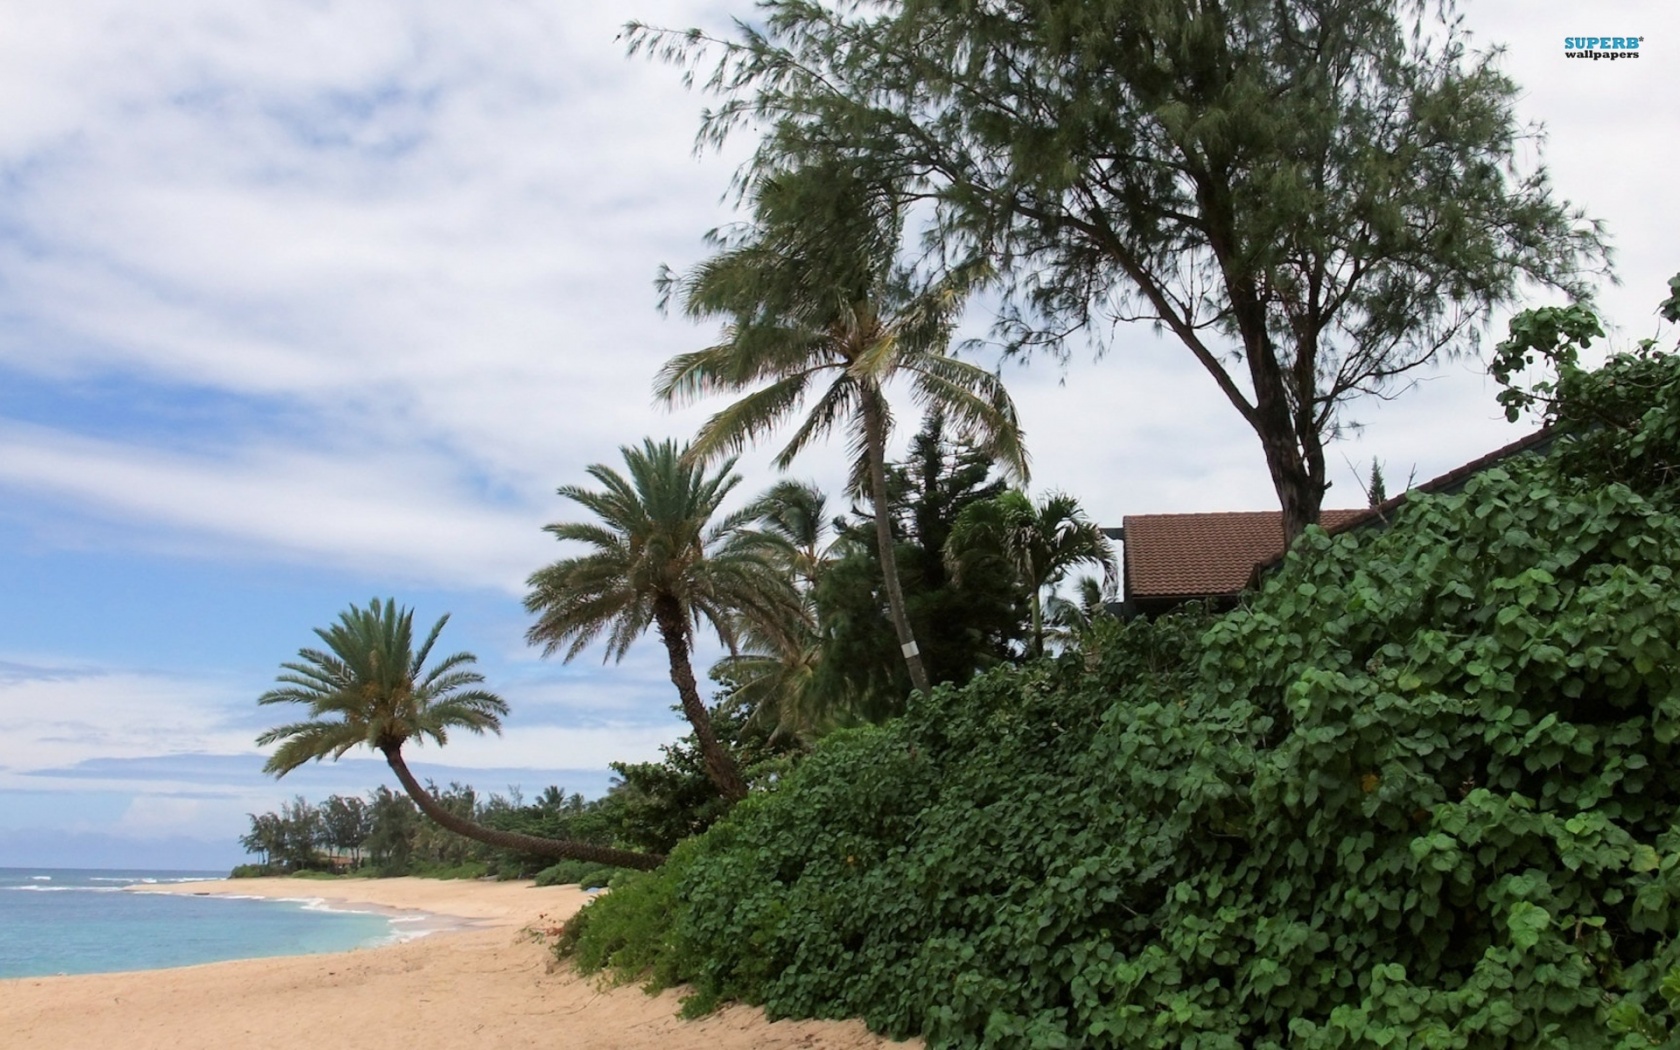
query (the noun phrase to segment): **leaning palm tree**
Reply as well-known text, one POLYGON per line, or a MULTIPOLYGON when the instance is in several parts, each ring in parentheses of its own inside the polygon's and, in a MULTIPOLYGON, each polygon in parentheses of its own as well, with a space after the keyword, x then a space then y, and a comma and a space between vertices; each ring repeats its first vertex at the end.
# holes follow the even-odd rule
POLYGON ((812 169, 763 179, 753 191, 755 223, 734 240, 718 239, 721 252, 685 276, 661 276, 666 303, 675 298, 694 319, 722 318, 726 324, 722 343, 671 359, 656 379, 656 395, 675 405, 715 393, 747 394, 703 424, 690 453, 699 459, 735 453, 798 415, 812 390, 826 383, 774 463, 785 470, 800 451, 838 428, 846 432, 853 450, 853 487, 871 498, 889 611, 915 689, 927 692, 930 686, 907 614, 897 567, 887 499, 885 452, 893 421, 885 389, 896 378, 907 378, 913 398, 925 410, 942 410, 962 437, 991 454, 1013 477, 1024 483, 1028 469, 1014 406, 996 375, 946 354, 956 316, 984 267, 959 265, 941 280, 918 285, 914 271, 899 261, 902 218, 895 194, 843 172, 812 169))
POLYGON ((564 647, 567 662, 604 634, 607 659, 621 660, 634 640, 655 626, 667 651, 670 676, 696 737, 711 779, 725 799, 735 802, 748 791, 736 762, 717 738, 699 694, 690 659, 695 630, 703 620, 733 652, 745 622, 768 634, 801 620, 799 601, 787 578, 777 572, 763 535, 746 527, 750 516, 742 511, 713 522, 722 501, 739 482, 731 459, 710 475, 671 440, 658 443, 646 439, 641 448, 622 447, 628 478, 600 463, 587 471, 603 487, 599 490, 564 485, 557 492, 595 514, 596 522, 551 524, 545 528, 558 539, 584 543, 592 552, 552 564, 530 576, 526 608, 539 617, 526 638, 549 654, 564 647))
POLYGON ((1000 555, 1013 569, 1029 596, 1031 655, 1043 655, 1045 638, 1044 591, 1058 583, 1075 564, 1099 565, 1104 571, 1106 591, 1112 592, 1117 578, 1117 566, 1112 546, 1099 527, 1087 519, 1073 497, 1055 492, 1036 505, 1022 492, 1011 490, 967 506, 959 514, 945 545, 945 559, 958 577, 978 557, 1000 555))
POLYGON ((279 745, 263 767, 278 778, 310 761, 339 758, 360 745, 381 753, 409 796, 428 817, 451 832, 504 849, 646 870, 660 865, 663 857, 573 841, 549 839, 487 828, 450 812, 412 775, 401 752, 407 742, 445 744, 450 730, 499 733, 508 705, 494 693, 478 688, 484 677, 470 668, 477 658, 466 651, 452 654, 429 668, 425 665, 449 615, 440 618, 416 651, 413 644, 412 612, 389 599, 382 605, 374 599, 366 609, 351 606, 331 628, 314 630, 326 649, 300 648, 298 662, 284 663, 278 686, 259 697, 258 704, 300 704, 308 709, 307 719, 271 728, 256 739, 259 746, 279 745))

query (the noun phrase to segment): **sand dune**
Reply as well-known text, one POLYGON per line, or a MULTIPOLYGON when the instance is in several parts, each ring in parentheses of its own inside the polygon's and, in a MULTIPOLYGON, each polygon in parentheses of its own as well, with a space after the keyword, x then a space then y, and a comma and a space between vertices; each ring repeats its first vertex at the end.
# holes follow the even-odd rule
POLYGON ((400 944, 336 954, 249 960, 134 973, 0 980, 0 1042, 9 1050, 231 1050, 346 1045, 362 1050, 448 1050, 536 1048, 556 1050, 768 1050, 787 1047, 864 1048, 912 1046, 880 1039, 852 1022, 767 1022, 759 1011, 737 1006, 697 1021, 680 1021, 674 992, 651 998, 635 988, 607 988, 552 965, 548 949, 526 930, 558 924, 587 899, 576 887, 534 888, 528 883, 446 882, 414 879, 325 881, 253 879, 147 888, 180 893, 235 893, 279 897, 306 897, 422 912, 464 921, 467 925, 400 944))

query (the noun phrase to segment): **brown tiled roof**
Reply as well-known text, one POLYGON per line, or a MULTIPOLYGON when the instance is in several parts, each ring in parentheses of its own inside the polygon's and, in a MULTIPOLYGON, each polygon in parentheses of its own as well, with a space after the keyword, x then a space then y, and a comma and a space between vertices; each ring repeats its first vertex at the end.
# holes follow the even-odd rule
MULTIPOLYGON (((1284 549, 1281 511, 1256 511, 1142 515, 1124 517, 1125 592, 1127 598, 1185 598, 1237 594, 1246 586, 1256 566, 1280 555, 1284 549)), ((1365 509, 1321 511, 1320 525, 1331 532, 1369 514, 1365 509)))
MULTIPOLYGON (((1254 511, 1126 516, 1123 523, 1126 600, 1186 599, 1237 595, 1262 571, 1279 561, 1283 554, 1281 511, 1254 511)), ((1555 435, 1544 428, 1415 487, 1411 490, 1434 493, 1454 491, 1475 474, 1515 454, 1542 450, 1555 435)), ((1374 508, 1322 510, 1318 524, 1331 534, 1384 520, 1408 498, 1403 492, 1374 508)))

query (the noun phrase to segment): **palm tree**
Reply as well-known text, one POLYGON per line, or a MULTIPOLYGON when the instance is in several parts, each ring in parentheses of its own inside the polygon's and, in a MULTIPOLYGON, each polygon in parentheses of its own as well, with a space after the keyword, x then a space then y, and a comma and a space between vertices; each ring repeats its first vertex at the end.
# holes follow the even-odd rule
POLYGON ((799 620, 779 625, 777 631, 766 633, 746 625, 740 651, 727 655, 715 665, 711 674, 733 685, 732 697, 760 724, 773 726, 775 732, 807 737, 831 726, 837 703, 818 672, 823 658, 815 590, 833 559, 827 541, 826 496, 814 483, 780 480, 747 507, 745 513, 764 539, 766 554, 783 577, 792 581, 804 615, 799 620))
POLYGON ((1037 506, 1021 491, 1011 490, 968 506, 959 515, 945 546, 945 557, 957 576, 978 556, 998 553, 1013 569, 1029 594, 1031 622, 1031 656, 1043 655, 1045 634, 1043 592, 1058 583, 1073 565, 1091 564, 1103 567, 1105 590, 1112 592, 1118 572, 1112 546, 1099 527, 1085 518, 1076 500, 1065 494, 1051 493, 1037 506))
POLYGON ((1071 644, 1086 637, 1101 617, 1107 614, 1107 606, 1112 588, 1105 588, 1104 583, 1089 575, 1082 575, 1073 583, 1074 599, 1052 594, 1044 603, 1044 614, 1047 638, 1065 644, 1071 644))
POLYGON ((298 703, 309 709, 306 720, 274 727, 257 737, 258 746, 279 745, 263 767, 278 778, 310 761, 340 757, 363 744, 381 753, 409 796, 427 816, 446 829, 475 840, 509 850, 647 870, 660 865, 662 857, 572 841, 547 839, 488 828, 451 813, 418 782, 403 759, 402 748, 407 741, 446 743, 450 730, 499 733, 508 704, 495 694, 477 687, 484 677, 470 668, 477 658, 466 651, 452 654, 428 669, 425 664, 449 615, 440 618, 417 650, 413 647, 412 612, 389 599, 382 605, 374 599, 366 609, 351 606, 331 628, 314 630, 326 649, 301 648, 298 662, 283 664, 278 686, 259 697, 258 704, 298 703))
POLYGON ((827 496, 814 483, 783 480, 776 483, 745 509, 750 521, 757 524, 770 544, 772 553, 803 595, 808 595, 817 585, 830 559, 824 539, 829 523, 827 516, 827 496))
POLYGON ((963 437, 992 455, 1022 484, 1028 468, 1014 406, 996 375, 945 353, 959 309, 984 270, 980 265, 957 266, 944 279, 922 286, 898 257, 903 220, 894 193, 833 169, 809 169, 763 179, 753 193, 755 224, 736 240, 717 239, 721 252, 685 276, 661 275, 665 303, 676 297, 691 318, 726 320, 722 343, 671 359, 656 380, 656 395, 676 405, 713 393, 748 394, 704 423, 689 454, 700 459, 737 452, 797 415, 815 385, 828 383, 774 462, 785 470, 801 450, 838 428, 845 429, 854 453, 853 487, 870 495, 890 614, 915 689, 925 692, 931 687, 909 622, 895 557, 887 493, 885 451, 893 420, 885 389, 894 378, 908 378, 915 401, 925 410, 943 410, 963 437))
POLYGON ((668 653, 670 676, 703 755, 710 778, 727 801, 742 799, 748 790, 735 761, 718 740, 699 694, 690 659, 694 631, 705 620, 732 651, 737 648, 743 622, 770 634, 801 618, 798 600, 788 580, 776 572, 763 536, 745 527, 749 516, 739 512, 712 523, 721 503, 740 480, 730 460, 710 476, 673 442, 645 440, 641 448, 622 447, 629 478, 600 463, 587 468, 602 490, 563 485, 557 492, 595 514, 596 523, 553 523, 545 528, 558 539, 588 544, 592 553, 555 563, 531 575, 525 606, 539 618, 526 637, 550 654, 563 647, 567 662, 605 633, 608 659, 621 660, 634 640, 655 626, 668 653))

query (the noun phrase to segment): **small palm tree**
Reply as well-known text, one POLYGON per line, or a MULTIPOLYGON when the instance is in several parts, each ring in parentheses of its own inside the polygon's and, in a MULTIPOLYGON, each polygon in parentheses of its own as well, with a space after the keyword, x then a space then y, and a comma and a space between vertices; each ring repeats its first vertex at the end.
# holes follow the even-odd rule
POLYGON ((1074 598, 1053 594, 1044 603, 1046 638, 1067 646, 1087 637, 1101 617, 1107 614, 1109 591, 1097 578, 1083 574, 1073 584, 1074 598))
POLYGON ((361 745, 381 753, 409 796, 427 816, 449 831, 501 848, 559 858, 568 858, 646 870, 661 864, 662 857, 572 841, 546 839, 487 828, 450 812, 419 783, 407 766, 401 751, 407 742, 445 744, 451 730, 499 733, 508 705, 494 693, 478 688, 484 677, 470 668, 477 658, 466 651, 452 654, 428 669, 425 664, 449 616, 441 616, 417 650, 413 646, 412 612, 389 599, 382 605, 374 599, 366 609, 351 606, 330 629, 315 629, 326 649, 301 648, 298 662, 283 664, 278 686, 259 697, 258 704, 300 704, 308 709, 307 719, 271 728, 256 739, 259 746, 279 744, 263 768, 278 778, 310 761, 340 757, 361 745))
POLYGON ((711 673, 733 685, 733 699, 751 713, 751 718, 777 732, 807 737, 832 726, 837 701, 821 675, 822 649, 815 595, 817 587, 833 559, 827 543, 826 495, 813 483, 780 480, 744 510, 765 541, 765 553, 780 574, 792 582, 804 615, 769 634, 746 627, 740 651, 722 658, 711 673))
POLYGON ((887 506, 885 452, 893 421, 885 389, 895 379, 906 379, 921 408, 943 411, 962 437, 991 454, 1010 473, 1024 483, 1028 467, 1013 404, 996 375, 945 353, 958 314, 982 267, 959 267, 943 280, 922 287, 898 258, 903 219, 895 195, 843 172, 816 169, 764 179, 754 191, 755 226, 685 277, 666 274, 660 279, 667 301, 675 297, 695 319, 721 318, 727 321, 723 343, 673 358, 656 379, 656 395, 675 405, 714 393, 747 394, 703 424, 690 453, 699 458, 735 453, 798 415, 814 386, 827 384, 774 462, 785 470, 801 450, 838 428, 846 431, 854 451, 853 486, 871 497, 889 612, 915 689, 926 692, 930 685, 906 611, 887 506))
POLYGON ((960 513, 945 546, 945 558, 957 576, 978 556, 999 555, 1012 567, 1029 596, 1031 615, 1031 656, 1043 655, 1045 636, 1043 592, 1058 583, 1074 565, 1089 564, 1103 567, 1105 589, 1112 593, 1117 577, 1117 566, 1112 546, 1099 527, 1085 518, 1076 500, 1062 493, 1053 493, 1037 506, 1023 493, 1012 489, 993 498, 969 505, 960 513))
POLYGON ((595 514, 596 522, 551 524, 545 528, 558 539, 584 543, 592 552, 554 563, 530 576, 526 608, 539 617, 526 638, 549 654, 564 648, 567 662, 604 634, 607 660, 619 660, 649 627, 656 627, 668 653, 670 676, 704 757, 708 774, 724 798, 735 802, 748 792, 735 760, 717 738, 698 690, 690 659, 695 628, 704 620, 733 652, 737 648, 744 622, 769 635, 802 618, 798 600, 787 578, 777 572, 763 536, 746 527, 750 516, 741 512, 713 522, 722 501, 739 482, 731 459, 710 475, 673 442, 646 440, 640 448, 622 447, 628 478, 600 463, 587 468, 601 490, 565 485, 557 492, 595 514))

